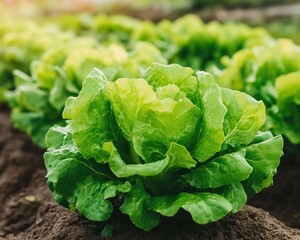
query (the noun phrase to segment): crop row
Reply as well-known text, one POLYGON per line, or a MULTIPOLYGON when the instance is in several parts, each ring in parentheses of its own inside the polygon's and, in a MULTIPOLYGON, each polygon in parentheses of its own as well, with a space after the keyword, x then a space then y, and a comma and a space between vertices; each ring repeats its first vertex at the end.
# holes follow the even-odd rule
POLYGON ((7 102, 12 109, 12 120, 15 126, 28 134, 37 145, 49 148, 44 157, 47 169, 48 184, 58 202, 71 209, 76 209, 91 220, 103 221, 109 218, 114 208, 109 199, 118 198, 122 203, 120 210, 129 216, 135 225, 145 230, 150 230, 160 222, 160 215, 171 217, 181 208, 189 212, 196 223, 203 224, 220 219, 230 212, 237 212, 245 203, 249 194, 254 194, 271 185, 282 153, 283 143, 281 133, 295 149, 300 142, 300 48, 288 39, 274 40, 261 28, 253 29, 241 24, 222 24, 215 22, 204 24, 197 16, 188 15, 174 21, 166 20, 156 23, 138 20, 122 16, 100 16, 92 17, 74 17, 55 21, 55 27, 49 20, 40 25, 24 21, 8 22, 0 27, 1 42, 0 51, 0 78, 1 84, 0 99, 7 102))

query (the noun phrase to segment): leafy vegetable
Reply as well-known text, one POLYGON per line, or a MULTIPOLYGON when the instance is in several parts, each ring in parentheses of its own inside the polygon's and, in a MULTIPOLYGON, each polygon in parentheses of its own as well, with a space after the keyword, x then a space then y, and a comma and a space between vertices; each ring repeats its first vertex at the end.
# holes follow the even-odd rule
POLYGON ((289 40, 285 39, 281 39, 268 45, 264 45, 242 50, 236 53, 231 60, 223 59, 227 66, 224 70, 217 78, 219 84, 223 86, 232 88, 244 91, 257 99, 263 100, 267 107, 267 118, 264 129, 270 129, 276 134, 283 134, 292 144, 300 144, 300 127, 299 123, 300 97, 300 80, 299 76, 300 66, 300 47, 289 40))
MULTIPOLYGON (((238 50, 265 43, 271 39, 267 32, 261 28, 252 28, 240 23, 229 23, 221 24, 216 21, 206 24, 196 15, 188 14, 173 21, 164 19, 157 23, 139 20, 126 16, 114 15, 110 16, 104 15, 99 15, 93 18, 89 19, 87 24, 83 24, 83 28, 81 34, 86 34, 87 28, 91 36, 92 35, 102 43, 120 43, 128 47, 138 41, 146 41, 153 44, 158 47, 168 61, 174 63, 178 63, 182 65, 191 67, 194 69, 208 69, 212 66, 216 65, 222 67, 220 60, 222 56, 231 56, 238 50)), ((78 26, 76 23, 75 27, 71 24, 68 29, 73 27, 74 31, 78 32, 78 26)))
POLYGON ((44 156, 47 169, 48 184, 58 202, 72 210, 76 209, 88 218, 97 221, 102 221, 109 218, 113 210, 111 199, 116 198, 121 202, 120 211, 128 216, 137 227, 149 231, 159 223, 161 216, 173 217, 181 208, 189 213, 196 223, 203 224, 221 219, 229 213, 239 211, 247 200, 247 194, 256 193, 272 184, 272 178, 276 171, 282 151, 283 144, 281 136, 273 137, 272 133, 259 131, 264 122, 264 107, 262 102, 255 100, 247 94, 218 87, 211 75, 201 72, 195 74, 193 70, 175 64, 167 65, 153 63, 146 72, 143 78, 121 78, 114 81, 109 80, 100 70, 94 68, 84 81, 79 96, 68 98, 63 116, 68 119, 66 127, 55 126, 50 129, 46 137, 47 151, 44 156))
POLYGON ((13 109, 12 114, 12 119, 15 126, 30 135, 35 143, 41 147, 45 147, 44 137, 49 127, 55 124, 65 125, 61 116, 66 99, 70 96, 76 96, 81 88, 82 82, 88 73, 96 66, 102 69, 110 80, 115 80, 120 76, 133 77, 137 77, 144 73, 147 66, 154 61, 158 62, 165 63, 166 61, 155 47, 148 43, 141 42, 137 43, 129 53, 120 45, 114 44, 104 47, 96 43, 93 38, 84 37, 78 39, 70 44, 62 44, 45 52, 40 60, 32 62, 31 69, 31 77, 19 71, 15 71, 15 83, 16 89, 7 94, 7 98, 8 102, 13 109), (142 54, 149 53, 146 55, 142 54))
POLYGON ((170 60, 170 62, 175 62, 185 66, 191 67, 194 69, 209 69, 212 65, 216 65, 222 67, 220 60, 222 56, 231 56, 238 50, 261 44, 267 42, 270 38, 266 31, 261 28, 250 28, 244 24, 230 23, 221 24, 215 21, 205 24, 201 20, 198 16, 189 14, 174 21, 170 27, 172 36, 172 43, 175 43, 177 50, 170 60))
POLYGON ((48 49, 53 46, 72 41, 75 36, 69 32, 61 32, 56 26, 39 26, 32 22, 24 21, 9 20, 15 23, 16 26, 9 26, 6 30, 7 32, 0 37, 0 102, 4 102, 4 97, 5 91, 14 88, 12 71, 16 69, 20 70, 28 74, 29 72, 29 67, 31 62, 37 59, 48 49))
MULTIPOLYGON (((51 82, 55 74, 49 64, 39 64, 32 68, 31 62, 40 59, 44 52, 51 54, 51 49, 57 51, 59 45, 61 50, 62 62, 66 52, 79 46, 73 43, 77 41, 76 33, 81 39, 84 35, 104 45, 118 44, 128 50, 141 41, 150 43, 157 47, 168 62, 177 63, 197 69, 209 69, 213 66, 223 67, 219 60, 224 55, 232 56, 237 50, 267 42, 271 37, 261 28, 253 28, 240 24, 221 24, 214 22, 205 25, 198 16, 189 14, 174 21, 164 20, 157 23, 139 20, 125 16, 109 16, 105 15, 91 16, 65 16, 53 19, 44 19, 43 24, 15 19, 7 19, 0 27, 0 102, 4 101, 4 92, 15 88, 12 71, 16 69, 20 70, 27 74, 34 68, 38 68, 36 74, 51 82)), ((139 65, 150 64, 146 59, 148 55, 152 56, 152 50, 146 51, 139 55, 139 65)), ((77 75, 81 74, 81 78, 86 76, 88 69, 83 68, 71 69, 77 75)), ((73 61, 80 59, 78 52, 73 61)), ((111 57, 107 57, 104 61, 110 61, 111 57)), ((70 65, 76 66, 70 59, 70 65)), ((59 59, 59 54, 52 56, 59 59)), ((102 69, 109 78, 109 73, 102 69)), ((77 85, 80 89, 81 82, 77 85)), ((92 46, 88 42, 86 46, 92 46)), ((79 60, 77 64, 83 64, 79 60)), ((99 67, 96 63, 95 67, 99 67)))

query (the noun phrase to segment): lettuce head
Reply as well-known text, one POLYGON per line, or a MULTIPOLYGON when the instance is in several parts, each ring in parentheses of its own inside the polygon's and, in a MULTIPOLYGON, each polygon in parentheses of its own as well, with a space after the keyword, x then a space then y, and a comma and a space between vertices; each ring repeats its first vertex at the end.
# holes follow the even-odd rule
POLYGON ((92 70, 84 81, 78 96, 68 98, 63 114, 68 123, 65 127, 53 126, 46 135, 46 142, 48 149, 44 156, 47 172, 48 184, 58 202, 72 210, 76 210, 89 219, 96 221, 108 220, 116 207, 123 213, 129 215, 133 224, 142 229, 149 231, 159 223, 161 216, 172 217, 181 209, 186 210, 197 224, 204 224, 221 219, 229 213, 239 211, 246 202, 248 194, 254 194, 271 185, 282 152, 283 142, 281 136, 274 136, 269 132, 260 132, 265 119, 265 105, 244 93, 219 87, 212 76, 204 72, 195 72, 191 69, 174 64, 168 65, 153 63, 147 70, 142 78, 120 78, 113 82, 108 80, 99 69, 92 70), (120 206, 113 205, 113 199, 118 199, 120 206))

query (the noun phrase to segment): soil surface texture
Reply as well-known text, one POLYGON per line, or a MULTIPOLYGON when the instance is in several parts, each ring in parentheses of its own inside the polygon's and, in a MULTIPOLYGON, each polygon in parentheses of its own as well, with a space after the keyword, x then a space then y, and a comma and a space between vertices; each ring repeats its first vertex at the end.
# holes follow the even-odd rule
POLYGON ((248 203, 256 207, 261 208, 268 212, 273 216, 285 223, 288 226, 300 229, 300 155, 296 155, 296 151, 294 154, 285 156, 281 159, 281 163, 274 178, 274 182, 273 186, 263 190, 263 191, 256 196, 250 198, 248 203))
POLYGON ((300 229, 285 226, 287 225, 300 228, 300 175, 299 166, 293 166, 287 161, 278 169, 279 173, 275 179, 274 186, 263 192, 249 202, 270 212, 247 205, 238 214, 231 214, 220 221, 203 226, 198 225, 192 222, 188 214, 181 212, 174 218, 163 218, 160 225, 148 233, 138 229, 131 224, 127 216, 122 215, 117 212, 106 223, 97 223, 89 221, 78 214, 67 210, 55 203, 46 184, 46 172, 42 156, 44 151, 36 147, 26 135, 14 129, 10 121, 10 112, 6 106, 0 105, 0 236, 0 240, 86 240, 113 239, 128 240, 145 239, 149 240, 172 239, 179 240, 183 239, 196 240, 254 239, 259 240, 283 240, 287 239, 300 240, 300 229), (112 237, 109 231, 102 231, 105 226, 107 230, 112 227, 112 237), (276 216, 282 223, 270 215, 276 216))

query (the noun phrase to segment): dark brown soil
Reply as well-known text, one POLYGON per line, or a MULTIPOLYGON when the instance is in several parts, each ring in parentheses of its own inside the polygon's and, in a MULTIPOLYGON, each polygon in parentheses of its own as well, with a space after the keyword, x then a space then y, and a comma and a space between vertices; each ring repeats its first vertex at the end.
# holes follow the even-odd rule
MULTIPOLYGON (((134 240, 139 239, 188 239, 192 240, 197 239, 216 239, 220 240, 249 239, 273 240, 300 239, 300 230, 287 227, 264 211, 250 206, 245 206, 241 212, 229 216, 218 222, 202 226, 193 223, 186 214, 181 214, 172 219, 163 219, 162 223, 149 234, 137 229, 131 224, 126 216, 122 216, 117 213, 106 223, 96 223, 88 221, 76 213, 72 213, 56 204, 53 199, 51 194, 46 185, 45 172, 42 156, 43 151, 34 146, 28 137, 12 128, 9 118, 9 111, 5 106, 0 106, 0 215, 0 240, 29 240, 33 239, 42 240, 85 240, 104 239, 100 234, 105 224, 110 224, 113 228, 113 237, 108 239, 134 240)), ((297 174, 296 168, 291 169, 284 164, 279 170, 283 172, 278 175, 273 188, 263 193, 256 199, 252 199, 251 203, 263 207, 282 220, 293 226, 300 226, 300 220, 296 216, 299 211, 300 193, 299 195, 300 170, 297 174), (291 174, 283 175, 284 171, 293 170, 291 174)))
POLYGON ((263 191, 257 196, 251 198, 248 203, 252 205, 263 209, 271 213, 275 217, 283 222, 288 226, 296 228, 300 228, 300 157, 295 154, 291 156, 284 156, 281 161, 278 171, 274 178, 274 184, 272 187, 268 188, 263 191))

